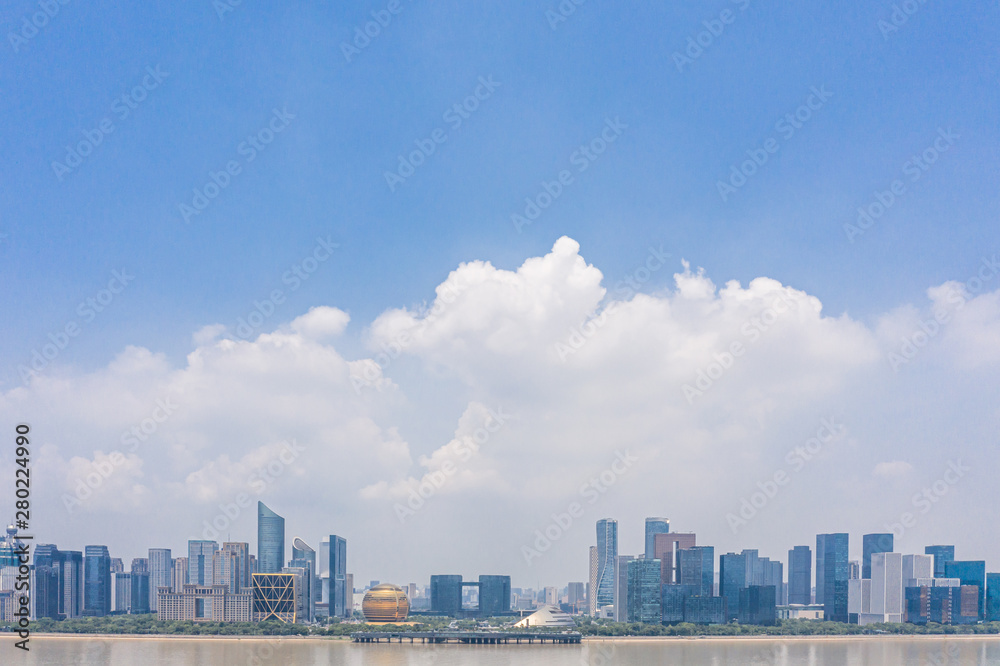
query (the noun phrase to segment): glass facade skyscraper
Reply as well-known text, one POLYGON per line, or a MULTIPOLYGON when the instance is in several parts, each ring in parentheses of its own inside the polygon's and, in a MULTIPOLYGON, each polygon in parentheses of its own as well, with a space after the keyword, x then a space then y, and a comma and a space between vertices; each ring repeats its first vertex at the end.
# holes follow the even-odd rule
POLYGON ((829 621, 848 622, 848 582, 849 578, 848 553, 849 538, 847 533, 817 534, 817 596, 822 585, 822 603, 824 607, 824 618, 829 621))
POLYGON ((84 601, 83 614, 87 616, 105 616, 111 613, 111 578, 110 555, 106 546, 100 545, 85 546, 84 557, 84 601))
POLYGON ((353 590, 348 590, 346 563, 346 539, 335 535, 330 535, 328 543, 329 553, 328 571, 329 571, 328 589, 329 615, 339 617, 350 617, 353 611, 353 590))
POLYGON ((871 556, 875 553, 884 553, 893 552, 893 534, 889 533, 876 533, 863 535, 863 553, 861 578, 871 578, 871 556))
POLYGON ((955 560, 955 547, 952 545, 934 545, 925 547, 925 554, 933 556, 933 569, 935 578, 940 578, 945 577, 945 567, 946 563, 955 560))
POLYGON ((727 621, 737 617, 739 606, 739 599, 740 591, 748 586, 747 578, 746 551, 741 554, 727 553, 720 556, 720 596, 726 599, 726 607, 727 621))
POLYGON ((218 549, 218 542, 203 540, 190 540, 188 544, 188 584, 205 585, 214 585, 214 569, 215 553, 218 549))
POLYGON ((986 580, 985 561, 952 561, 945 564, 945 578, 958 578, 963 586, 978 586, 978 616, 981 621, 985 616, 985 598, 986 580))
POLYGON ((598 609, 604 606, 613 604, 615 596, 615 569, 618 553, 618 525, 616 520, 610 519, 602 519, 597 522, 597 538, 598 558, 597 587, 596 596, 598 609))
POLYGON ((788 604, 811 604, 812 570, 812 552, 808 546, 796 546, 788 552, 789 569, 788 574, 788 604))
POLYGON ((713 595, 714 587, 714 546, 695 546, 694 547, 677 551, 677 565, 678 583, 692 590, 694 594, 707 597, 713 595))
POLYGON ((509 575, 479 575, 479 611, 484 618, 510 612, 511 580, 509 575))
POLYGON ((275 513, 262 502, 258 500, 258 524, 257 543, 258 551, 257 555, 258 569, 259 573, 280 573, 284 565, 284 518, 275 513))
POLYGON ((171 550, 164 548, 152 548, 148 550, 149 577, 150 593, 149 591, 150 602, 153 609, 157 608, 157 599, 159 588, 164 587, 171 588, 173 575, 171 550))
POLYGON ((660 534, 669 533, 669 519, 660 517, 647 517, 645 520, 645 546, 644 555, 645 559, 656 559, 655 548, 655 535, 660 534))
POLYGON ((986 576, 986 605, 985 620, 991 622, 1000 621, 1000 573, 988 573, 986 576))
POLYGON ((635 559, 627 562, 627 621, 659 624, 661 620, 661 606, 660 561, 653 559, 635 559))
POLYGON ((430 581, 431 611, 443 613, 451 617, 458 617, 462 608, 462 575, 432 575, 430 581))

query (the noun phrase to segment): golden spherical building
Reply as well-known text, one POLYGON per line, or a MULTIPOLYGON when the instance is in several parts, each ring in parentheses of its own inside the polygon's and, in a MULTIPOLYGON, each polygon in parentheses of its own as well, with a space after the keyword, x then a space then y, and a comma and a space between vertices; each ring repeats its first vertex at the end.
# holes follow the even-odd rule
POLYGON ((365 595, 362 602, 362 611, 367 622, 374 623, 394 623, 406 621, 410 608, 410 603, 404 591, 398 586, 391 584, 380 584, 370 589, 365 595))

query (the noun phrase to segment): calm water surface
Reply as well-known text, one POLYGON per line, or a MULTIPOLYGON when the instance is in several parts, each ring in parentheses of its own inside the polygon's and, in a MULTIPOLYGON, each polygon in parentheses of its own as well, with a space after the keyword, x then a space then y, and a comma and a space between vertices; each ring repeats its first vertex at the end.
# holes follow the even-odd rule
POLYGON ((183 664, 272 665, 431 666, 466 664, 525 666, 696 665, 724 666, 750 664, 782 666, 819 666, 916 664, 934 666, 1000 665, 1000 639, 962 638, 860 638, 825 640, 785 640, 779 639, 728 641, 696 639, 680 641, 588 641, 579 646, 537 645, 480 646, 403 644, 359 645, 345 641, 244 639, 238 640, 188 639, 124 639, 32 637, 30 653, 25 654, 6 644, 0 650, 0 663, 34 665, 179 665, 183 664))

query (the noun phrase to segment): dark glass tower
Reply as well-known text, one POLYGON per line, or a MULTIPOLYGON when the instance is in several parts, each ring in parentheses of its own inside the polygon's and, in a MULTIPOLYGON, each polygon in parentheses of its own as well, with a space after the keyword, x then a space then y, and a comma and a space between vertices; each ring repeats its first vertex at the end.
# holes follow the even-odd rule
POLYGON ((978 618, 983 621, 985 614, 985 600, 986 580, 985 561, 952 561, 945 564, 945 578, 959 578, 962 586, 969 586, 974 585, 978 587, 978 618))
POLYGON ((945 577, 945 566, 947 562, 955 561, 955 547, 952 545, 933 545, 925 547, 925 554, 934 556, 933 564, 934 578, 940 578, 945 577))
POLYGON ((615 574, 615 565, 618 554, 618 546, 617 521, 612 519, 602 519, 597 522, 597 538, 598 560, 597 583, 597 605, 598 609, 606 605, 614 604, 615 574))
POLYGON ((284 564, 284 519, 270 509, 262 502, 258 500, 258 527, 257 544, 258 548, 257 559, 259 573, 280 573, 284 564))
POLYGON ((728 553, 720 556, 720 595, 726 599, 726 605, 727 621, 737 617, 739 606, 739 599, 740 591, 748 586, 746 559, 746 551, 740 554, 728 553))
POLYGON ((866 579, 871 579, 871 557, 873 553, 886 553, 893 552, 893 534, 889 533, 876 533, 863 535, 863 550, 862 571, 861 578, 866 579))
POLYGON ((789 550, 788 595, 788 604, 811 604, 812 569, 812 552, 808 546, 797 546, 789 550))
POLYGON ((713 596, 714 580, 714 546, 696 546, 691 548, 677 551, 677 564, 679 584, 686 586, 697 596, 713 596))
POLYGON ((342 617, 350 617, 353 610, 353 603, 348 603, 348 597, 353 595, 353 590, 347 590, 346 547, 346 539, 335 535, 329 535, 329 573, 328 590, 329 612, 331 616, 342 617))
POLYGON ((510 608, 511 593, 510 576, 504 575, 479 575, 479 582, 480 586, 479 593, 479 612, 484 617, 489 617, 509 612, 510 608))
POLYGON ((111 613, 111 559, 107 547, 102 545, 85 546, 84 561, 84 604, 83 615, 88 616, 105 616, 111 613))
POLYGON ((462 575, 432 575, 430 583, 431 599, 431 611, 443 613, 451 617, 458 617, 462 607, 462 575))
POLYGON ((660 577, 660 561, 655 559, 636 559, 627 562, 627 606, 626 621, 659 624, 661 620, 662 607, 660 577))
POLYGON ((824 607, 824 619, 831 621, 848 622, 848 589, 849 571, 848 548, 849 536, 845 533, 817 535, 817 596, 822 585, 822 603, 824 607))
POLYGON ((986 576, 986 607, 985 620, 991 622, 1000 621, 1000 573, 988 573, 986 576))
POLYGON ((656 559, 655 548, 655 535, 669 533, 669 519, 660 517, 647 517, 645 520, 645 550, 644 555, 645 559, 656 559))

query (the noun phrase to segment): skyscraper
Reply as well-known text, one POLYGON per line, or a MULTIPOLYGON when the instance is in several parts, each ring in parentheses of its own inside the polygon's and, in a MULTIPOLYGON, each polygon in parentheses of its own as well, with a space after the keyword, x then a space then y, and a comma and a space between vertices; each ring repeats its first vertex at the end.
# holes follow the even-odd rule
POLYGON ((83 553, 79 551, 57 551, 60 557, 59 576, 59 612, 67 618, 80 617, 83 612, 84 590, 84 570, 83 553))
POLYGON ((599 560, 598 551, 596 546, 589 546, 589 574, 587 592, 588 614, 592 617, 597 616, 597 597, 596 593, 598 578, 599 560))
POLYGON ((490 617, 510 612, 511 590, 511 580, 509 575, 479 575, 479 606, 480 614, 484 617, 490 617))
POLYGON ((113 574, 115 581, 115 591, 114 606, 113 610, 117 613, 131 613, 131 573, 122 572, 113 574))
POLYGON ((807 605, 811 603, 812 569, 812 552, 808 546, 796 546, 789 551, 788 592, 788 604, 802 604, 807 605))
POLYGON ((443 613, 451 617, 458 617, 462 608, 462 575, 431 575, 430 582, 431 611, 443 613))
POLYGON ((289 566, 296 566, 305 567, 309 569, 311 591, 312 592, 310 602, 314 604, 321 601, 322 595, 319 589, 320 581, 318 574, 316 558, 316 551, 311 547, 301 538, 295 537, 292 543, 292 559, 289 563, 289 566))
POLYGON ((847 533, 817 534, 817 596, 822 583, 822 603, 824 607, 824 618, 829 621, 848 622, 848 550, 849 538, 847 533))
POLYGON ((726 608, 727 620, 732 620, 738 616, 739 607, 740 591, 748 587, 747 570, 747 550, 742 553, 727 553, 720 556, 720 595, 726 599, 726 608))
POLYGON ((614 619, 619 622, 626 622, 628 615, 628 563, 636 558, 630 555, 620 555, 616 558, 615 565, 614 611, 614 619))
POLYGON ((214 580, 213 566, 215 553, 218 549, 218 542, 206 540, 188 540, 188 583, 196 585, 209 586, 213 584, 214 580))
POLYGON ((945 578, 958 578, 963 586, 978 586, 978 616, 981 621, 985 616, 985 596, 986 582, 985 561, 952 561, 945 564, 945 578))
POLYGON ((87 616, 105 616, 111 613, 111 582, 110 555, 106 546, 100 545, 85 546, 84 567, 84 601, 83 614, 87 616))
POLYGON ((213 571, 213 584, 226 584, 228 593, 237 594, 242 593, 245 588, 251 587, 251 579, 249 549, 249 544, 245 542, 224 542, 220 551, 214 552, 213 571))
POLYGON ((618 554, 618 525, 615 519, 601 519, 597 523, 598 575, 596 599, 598 609, 614 603, 615 593, 615 565, 618 554))
POLYGON ((902 554, 893 552, 873 551, 869 563, 871 576, 870 607, 870 613, 884 617, 879 621, 898 623, 903 621, 902 617, 905 605, 902 554))
POLYGON ((692 533, 662 533, 654 535, 654 558, 661 560, 661 584, 668 584, 675 583, 677 579, 674 573, 676 558, 675 554, 678 550, 692 547, 696 545, 696 535, 692 533))
POLYGON ((940 578, 945 577, 945 566, 947 562, 954 561, 955 557, 955 547, 952 545, 933 545, 925 547, 925 554, 934 556, 934 578, 940 578))
POLYGON ((61 591, 60 582, 60 570, 61 556, 57 547, 52 544, 39 544, 34 549, 33 557, 34 561, 32 592, 31 598, 34 605, 36 618, 46 617, 59 620, 61 591))
POLYGON ((677 558, 677 567, 678 583, 691 589, 693 594, 706 597, 713 596, 714 588, 714 546, 694 546, 687 549, 678 550, 676 554, 677 558))
POLYGON ((1000 573, 988 573, 986 576, 986 605, 985 620, 989 622, 1000 621, 1000 573))
POLYGON ((173 592, 179 593, 183 591, 183 586, 187 584, 189 572, 188 567, 188 557, 179 557, 173 559, 173 583, 172 588, 173 592))
POLYGON ((149 572, 149 583, 150 587, 149 596, 152 610, 157 607, 157 598, 160 587, 171 588, 173 578, 171 550, 164 548, 150 548, 148 552, 149 572))
POLYGON ((862 578, 871 578, 871 557, 873 553, 884 553, 893 551, 893 534, 889 533, 876 533, 863 535, 863 541, 862 578))
POLYGON ((341 617, 350 617, 353 611, 353 590, 348 590, 346 564, 346 539, 335 535, 330 535, 328 540, 329 558, 328 563, 329 579, 328 583, 329 587, 328 595, 330 616, 341 617))
POLYGON ((262 502, 258 500, 258 528, 257 551, 258 568, 260 573, 280 573, 284 563, 284 518, 275 513, 262 502))
POLYGON ((661 619, 661 606, 660 563, 654 559, 634 559, 626 563, 627 572, 626 621, 660 624, 661 619))
POLYGON ((645 520, 645 546, 644 555, 645 559, 655 559, 655 534, 669 533, 669 519, 660 517, 647 517, 645 520))

